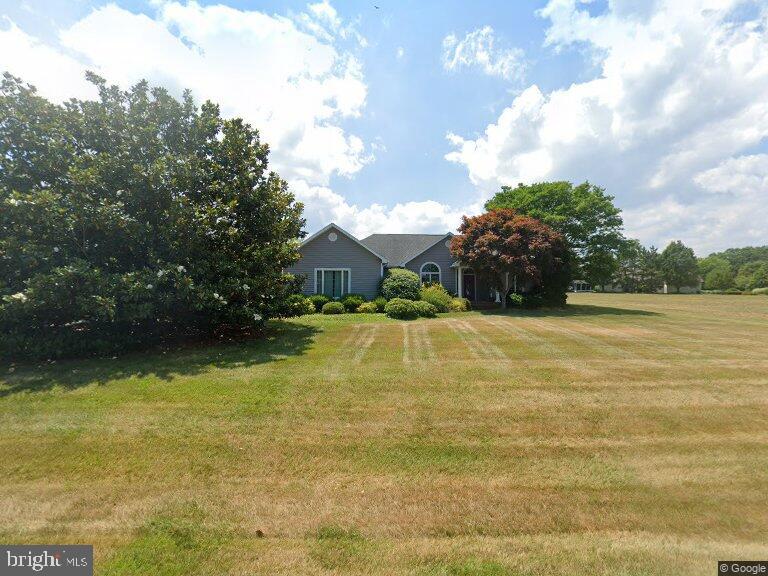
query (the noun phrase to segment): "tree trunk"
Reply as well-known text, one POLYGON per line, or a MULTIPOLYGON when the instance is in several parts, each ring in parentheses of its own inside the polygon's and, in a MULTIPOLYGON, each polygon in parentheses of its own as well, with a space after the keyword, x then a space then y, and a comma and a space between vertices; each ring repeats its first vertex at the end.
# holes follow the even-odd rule
POLYGON ((501 306, 504 311, 507 307, 507 297, 509 290, 509 273, 505 273, 503 285, 504 289, 501 295, 501 306))

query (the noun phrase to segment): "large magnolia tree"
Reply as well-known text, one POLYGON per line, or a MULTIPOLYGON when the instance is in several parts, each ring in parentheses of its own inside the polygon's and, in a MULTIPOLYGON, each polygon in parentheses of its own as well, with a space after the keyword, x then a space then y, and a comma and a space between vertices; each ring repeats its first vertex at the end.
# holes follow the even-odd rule
POLYGON ((487 280, 491 288, 499 291, 502 295, 502 307, 506 307, 507 297, 514 285, 530 287, 530 292, 542 295, 545 302, 552 304, 564 304, 567 287, 571 279, 571 255, 565 240, 562 235, 537 219, 522 215, 511 209, 496 209, 475 217, 463 217, 458 233, 451 241, 451 253, 464 265, 472 267, 476 273, 487 280))
POLYGON ((260 141, 258 132, 240 119, 221 119, 218 106, 208 101, 198 108, 187 91, 179 102, 162 88, 151 88, 144 81, 125 92, 93 75, 87 76, 100 92, 97 101, 72 100, 60 106, 47 101, 19 79, 5 73, 0 88, 0 336, 10 354, 38 356, 120 349, 163 333, 212 332, 221 327, 253 327, 267 317, 280 314, 287 294, 295 290, 296 282, 281 271, 299 258, 297 240, 302 235, 302 208, 277 174, 268 170, 268 146, 260 141))

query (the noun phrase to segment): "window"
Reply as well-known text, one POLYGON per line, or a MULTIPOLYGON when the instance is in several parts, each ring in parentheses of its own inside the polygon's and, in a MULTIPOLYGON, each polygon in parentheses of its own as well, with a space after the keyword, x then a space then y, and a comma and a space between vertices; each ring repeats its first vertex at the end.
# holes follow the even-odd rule
POLYGON ((333 299, 340 298, 351 291, 351 273, 350 269, 330 269, 323 268, 319 269, 315 269, 315 294, 323 294, 333 299))
POLYGON ((432 262, 429 262, 422 265, 420 271, 420 276, 422 284, 440 284, 441 280, 440 275, 440 267, 436 264, 432 262))

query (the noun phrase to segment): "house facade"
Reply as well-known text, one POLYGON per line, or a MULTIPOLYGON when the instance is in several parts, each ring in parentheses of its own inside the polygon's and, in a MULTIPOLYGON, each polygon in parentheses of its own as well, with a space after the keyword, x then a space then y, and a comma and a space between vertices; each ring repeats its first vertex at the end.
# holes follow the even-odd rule
POLYGON ((332 222, 305 239, 300 248, 301 258, 299 262, 285 271, 306 277, 302 289, 305 295, 322 294, 337 299, 348 293, 358 293, 371 300, 378 294, 380 283, 388 268, 406 268, 419 275, 423 283, 441 283, 450 293, 463 296, 474 302, 495 300, 495 295, 471 269, 460 264, 450 253, 449 247, 452 234, 374 234, 359 240, 332 222))

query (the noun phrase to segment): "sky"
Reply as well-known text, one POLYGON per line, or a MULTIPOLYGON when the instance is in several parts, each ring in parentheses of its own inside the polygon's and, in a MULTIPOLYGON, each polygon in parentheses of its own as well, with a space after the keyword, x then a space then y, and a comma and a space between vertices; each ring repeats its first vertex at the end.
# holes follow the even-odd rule
POLYGON ((257 128, 271 149, 271 164, 304 204, 309 233, 333 221, 359 237, 375 232, 436 233, 455 230, 463 214, 476 214, 501 186, 552 180, 587 181, 604 187, 623 211, 626 235, 660 247, 678 238, 702 255, 730 247, 768 244, 768 0, 702 0, 396 1, 289 1, 225 0, 191 2, 159 0, 0 0, 0 69, 21 77, 52 101, 96 97, 83 74, 88 69, 125 88, 144 78, 178 95, 188 87, 198 101, 215 100, 225 116, 240 116, 257 128))

